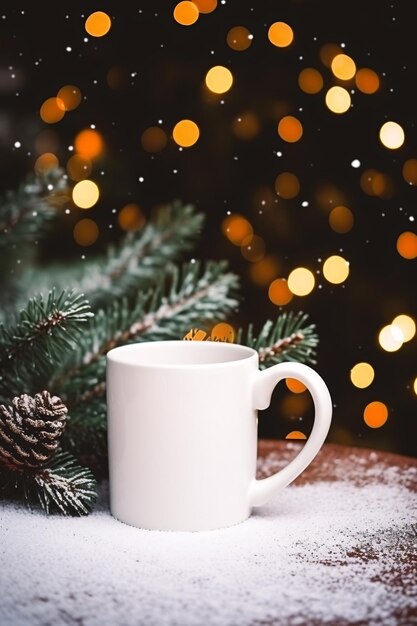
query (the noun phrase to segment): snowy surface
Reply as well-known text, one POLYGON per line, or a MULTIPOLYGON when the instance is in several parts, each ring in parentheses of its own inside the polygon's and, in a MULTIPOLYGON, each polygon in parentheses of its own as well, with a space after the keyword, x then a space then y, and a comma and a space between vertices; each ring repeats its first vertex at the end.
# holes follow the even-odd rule
POLYGON ((98 505, 92 515, 84 518, 47 517, 12 503, 2 503, 0 510, 0 623, 9 626, 41 626, 67 624, 87 626, 230 626, 266 623, 286 626, 345 623, 390 626, 417 623, 417 537, 413 525, 417 517, 417 495, 400 483, 392 470, 388 483, 359 486, 345 482, 325 482, 287 487, 268 504, 256 510, 250 519, 233 528, 196 533, 176 533, 140 530, 117 521, 109 514, 107 487, 103 485, 98 505), (414 622, 400 619, 408 610, 416 615, 414 622), (407 560, 411 550, 416 560, 407 560))

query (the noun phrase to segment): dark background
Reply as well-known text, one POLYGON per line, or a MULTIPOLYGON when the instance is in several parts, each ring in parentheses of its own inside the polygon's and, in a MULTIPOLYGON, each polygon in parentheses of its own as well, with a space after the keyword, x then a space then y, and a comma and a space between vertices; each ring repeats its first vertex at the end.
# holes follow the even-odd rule
MULTIPOLYGON (((75 222, 86 213, 74 207, 59 221, 58 230, 44 242, 41 254, 45 262, 56 257, 74 259, 94 256, 123 234, 117 223, 117 213, 127 202, 138 202, 147 217, 155 206, 178 199, 193 204, 207 214, 205 229, 192 255, 197 258, 226 258, 242 280, 242 304, 234 326, 253 322, 256 329, 283 310, 306 311, 321 337, 316 368, 328 384, 335 406, 329 441, 367 446, 415 455, 416 396, 412 385, 417 374, 415 338, 393 354, 382 351, 377 341, 378 331, 401 312, 416 317, 416 260, 404 260, 396 251, 397 236, 406 229, 415 232, 416 189, 401 176, 405 160, 417 157, 416 133, 417 85, 414 20, 410 13, 413 3, 395 2, 254 1, 228 0, 187 28, 176 23, 172 15, 175 2, 96 3, 92 2, 50 3, 46 6, 5 2, 0 11, 0 147, 2 191, 17 185, 32 168, 39 153, 35 145, 41 132, 52 131, 58 157, 63 167, 71 154, 68 150, 78 132, 94 123, 105 140, 105 155, 96 161, 90 178, 100 184, 100 202, 87 212, 100 226, 100 237, 92 247, 82 248, 74 242, 72 233, 75 222), (244 214, 279 263, 278 276, 286 277, 293 268, 302 265, 317 273, 316 289, 305 298, 296 297, 282 309, 269 302, 268 287, 258 287, 250 280, 250 264, 222 233, 221 226, 227 211, 244 214), (320 49, 327 43, 345 44, 344 51, 354 59, 358 68, 367 66, 378 73, 382 85, 374 96, 360 93, 351 81, 353 107, 343 115, 333 114, 324 104, 325 91, 338 82, 320 59, 320 49), (57 124, 46 125, 39 117, 40 104, 66 84, 78 85, 83 95, 82 104, 57 124), (234 75, 234 87, 221 97, 211 95, 203 88, 206 71, 216 64, 227 66, 234 75), (340 252, 350 263, 350 276, 343 285, 331 285, 321 275, 321 260, 340 252), (371 167, 389 176, 393 192, 387 197, 368 196, 361 188, 360 175, 371 167), (171 137, 173 125, 185 117, 197 122, 201 135, 196 145, 180 152, 171 137), (355 225, 348 234, 334 233, 327 222, 335 198, 341 198, 354 214, 355 225), (160 121, 169 138, 167 148, 156 154, 146 153, 140 142, 142 131, 160 121), (407 140, 398 151, 384 148, 378 138, 379 129, 387 119, 401 123, 407 140), (238 140, 231 130, 233 122, 244 111, 253 111, 260 120, 260 131, 252 140, 238 140), (296 172, 302 186, 299 196, 287 202, 275 194, 274 181, 281 171, 296 172), (302 139, 293 145, 285 142, 277 135, 277 123, 284 114, 296 115, 305 127, 302 139), (85 18, 96 9, 108 12, 112 19, 111 31, 103 38, 86 37, 85 18), (364 406, 374 399, 387 404, 390 418, 382 428, 370 429, 363 421, 364 406), (289 23, 296 34, 292 46, 280 49, 268 42, 268 27, 277 20, 289 23), (324 78, 324 87, 318 95, 307 95, 298 87, 297 76, 304 67, 316 67, 324 78), (373 364, 376 379, 368 389, 356 389, 348 378, 351 367, 361 360, 373 364), (244 52, 233 51, 225 42, 228 30, 243 25, 253 34, 253 44, 244 52), (108 87, 107 75, 115 67, 122 78, 118 89, 108 87), (350 166, 353 158, 361 161, 358 170, 350 166)), ((283 437, 294 427, 308 433, 311 426, 310 401, 277 389, 270 409, 260 420, 260 436, 283 437)))

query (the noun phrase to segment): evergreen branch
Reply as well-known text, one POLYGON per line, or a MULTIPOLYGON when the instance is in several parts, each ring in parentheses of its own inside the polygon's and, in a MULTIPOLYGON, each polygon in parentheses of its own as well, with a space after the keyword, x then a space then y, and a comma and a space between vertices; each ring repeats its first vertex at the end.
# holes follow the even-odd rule
POLYGON ((99 479, 106 478, 108 474, 107 447, 107 411, 105 397, 102 396, 74 407, 70 416, 68 416, 67 428, 63 436, 61 441, 63 449, 73 454, 81 465, 91 468, 96 478, 99 479))
POLYGON ((134 342, 177 339, 183 336, 185 331, 195 325, 218 321, 235 310, 238 304, 235 294, 238 284, 238 279, 234 274, 226 272, 227 263, 221 262, 208 262, 202 273, 199 263, 184 264, 181 272, 174 266, 161 275, 157 287, 144 294, 140 293, 133 307, 124 299, 114 302, 106 311, 102 310, 98 312, 83 335, 79 349, 75 354, 75 362, 69 364, 50 382, 51 388, 58 389, 62 395, 70 404, 69 409, 72 413, 72 403, 88 402, 105 394, 105 355, 112 348, 134 342))
POLYGON ((41 174, 29 176, 17 191, 8 191, 0 201, 0 249, 5 247, 9 251, 14 246, 36 240, 43 232, 46 225, 54 216, 57 206, 67 199, 65 192, 67 185, 67 180, 62 170, 54 169, 41 174))
POLYGON ((96 481, 90 470, 82 467, 77 463, 73 456, 66 452, 58 452, 48 463, 39 468, 31 470, 13 470, 3 465, 0 466, 0 491, 4 497, 21 497, 30 509, 33 504, 39 504, 44 511, 48 514, 53 511, 57 511, 67 515, 84 515, 90 512, 96 500, 96 481))
POLYGON ((249 326, 245 335, 242 330, 239 331, 237 341, 257 350, 259 355, 260 368, 264 369, 282 361, 297 361, 305 363, 315 364, 316 348, 318 344, 318 338, 314 324, 305 325, 309 315, 300 312, 296 313, 290 312, 281 314, 275 322, 269 320, 265 323, 257 337, 253 336, 253 325, 249 326))
MULTIPOLYGON (((15 395, 14 390, 21 381, 25 381, 25 374, 29 374, 29 378, 33 381, 54 368, 62 360, 65 353, 74 349, 77 337, 80 333, 80 325, 88 320, 92 315, 88 302, 82 295, 64 290, 60 295, 55 295, 55 290, 51 290, 45 302, 42 294, 32 298, 10 326, 0 325, 0 394, 15 395)), ((23 393, 21 388, 18 393, 23 393)))

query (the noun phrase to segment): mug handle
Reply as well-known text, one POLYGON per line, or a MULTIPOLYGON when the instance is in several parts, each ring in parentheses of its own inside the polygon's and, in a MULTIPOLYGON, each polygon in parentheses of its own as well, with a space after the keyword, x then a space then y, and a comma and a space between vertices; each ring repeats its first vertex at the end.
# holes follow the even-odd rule
POLYGON ((285 468, 266 478, 258 480, 254 479, 250 486, 249 495, 250 506, 260 506, 270 499, 275 493, 289 484, 311 463, 324 443, 330 427, 332 416, 332 402, 328 388, 318 373, 310 367, 303 364, 292 362, 284 362, 271 367, 265 370, 256 372, 253 382, 252 396, 253 400, 253 408, 261 410, 265 409, 269 406, 272 393, 278 382, 285 378, 295 378, 301 381, 308 389, 311 394, 315 409, 314 424, 310 435, 302 449, 298 454, 285 468))

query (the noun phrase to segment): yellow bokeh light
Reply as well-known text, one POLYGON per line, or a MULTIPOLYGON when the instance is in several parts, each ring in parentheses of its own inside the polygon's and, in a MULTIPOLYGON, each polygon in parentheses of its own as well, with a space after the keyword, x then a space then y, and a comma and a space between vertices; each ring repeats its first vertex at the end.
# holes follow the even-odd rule
POLYGON ((39 174, 46 171, 57 168, 59 165, 59 161, 56 155, 50 152, 47 152, 42 154, 36 159, 34 167, 35 172, 39 174))
POLYGON ((349 232, 352 228, 354 223, 354 219, 352 211, 347 207, 341 205, 333 208, 329 215, 329 222, 330 226, 335 232, 340 233, 345 233, 349 232))
POLYGON ((417 235, 410 231, 406 231, 401 233, 397 239, 396 245, 398 253, 405 259, 411 260, 417 257, 417 235))
POLYGON ((99 229, 95 221, 89 218, 85 218, 78 221, 75 225, 73 231, 73 235, 75 242, 82 246, 89 246, 93 244, 97 239, 99 235, 99 229))
POLYGON ((247 140, 254 138, 258 134, 260 129, 260 125, 259 118, 252 112, 248 111, 240 115, 233 120, 232 126, 232 130, 236 137, 240 139, 247 140))
POLYGON ((353 78, 355 74, 356 70, 356 66, 354 60, 349 56, 345 54, 337 54, 332 60, 331 65, 331 69, 334 75, 338 78, 342 80, 349 80, 353 78))
POLYGON ((59 106, 63 105, 65 111, 73 110, 77 108, 81 102, 82 98, 81 92, 79 88, 73 85, 66 85, 59 90, 57 96, 59 106))
POLYGON ((39 114, 42 120, 46 123, 51 124, 59 122, 64 117, 65 113, 65 107, 63 102, 59 99, 55 97, 51 97, 44 101, 40 108, 39 114))
POLYGON ((123 207, 120 211, 118 215, 118 223, 121 229, 127 231, 135 231, 139 230, 144 226, 145 222, 145 217, 143 212, 140 206, 134 203, 129 203, 123 207))
POLYGON ((97 11, 91 14, 90 14, 85 23, 85 29, 89 35, 96 37, 101 37, 107 34, 111 27, 111 20, 108 14, 102 11, 97 11))
POLYGON ((294 38, 293 30, 288 24, 284 22, 279 21, 274 23, 269 27, 268 32, 268 38, 270 42, 274 45, 278 47, 288 47, 292 42, 294 38))
POLYGON ((241 246, 244 241, 248 243, 253 234, 253 229, 249 221, 240 214, 232 214, 224 219, 222 223, 222 232, 234 245, 241 246))
POLYGON ((151 153, 155 153, 160 151, 164 149, 167 143, 167 138, 166 134, 162 128, 155 126, 147 128, 142 134, 141 139, 142 146, 144 150, 151 153))
POLYGON ((417 185, 417 159, 413 158, 414 159, 408 159, 404 164, 402 170, 402 174, 405 181, 411 185, 417 185))
POLYGON ((295 117, 289 115, 283 117, 278 124, 278 133, 281 138, 285 141, 290 143, 294 143, 298 141, 302 137, 303 133, 303 127, 300 121, 295 117))
POLYGON ((349 262, 342 257, 338 255, 332 255, 326 259, 323 265, 323 274, 327 281, 333 284, 340 284, 344 282, 347 278, 349 274, 349 262))
POLYGON ((404 130, 402 128, 397 122, 389 121, 383 124, 379 132, 379 137, 382 144, 386 147, 390 149, 398 149, 403 145, 405 138, 404 130))
POLYGON ((342 53, 342 49, 339 45, 332 43, 328 43, 321 46, 320 51, 320 58, 323 64, 324 65, 329 68, 331 67, 331 64, 335 56, 342 53))
POLYGON ((413 384, 414 393, 417 395, 417 377, 416 377, 413 384))
POLYGON ((288 277, 288 286, 292 293, 297 296, 305 296, 311 293, 314 288, 315 284, 315 278, 313 273, 308 269, 304 267, 298 267, 291 272, 288 277))
POLYGON ((76 152, 85 158, 90 159, 98 157, 104 151, 104 143, 101 134, 97 130, 91 129, 86 129, 79 132, 76 136, 74 141, 74 145, 76 152))
POLYGON ((265 242, 260 236, 256 235, 251 235, 244 239, 241 245, 241 253, 244 258, 248 261, 254 263, 260 261, 264 257, 265 253, 265 242))
POLYGON ((217 7, 217 0, 194 0, 194 3, 197 7, 199 12, 205 14, 207 14, 213 12, 217 7))
POLYGON ((368 68, 360 68, 356 73, 355 78, 355 82, 357 87, 362 93, 367 94, 372 94, 376 92, 379 88, 380 82, 378 74, 374 71, 368 68))
POLYGON ((415 336, 416 330, 416 326, 415 322, 412 317, 405 314, 400 314, 394 318, 391 325, 397 327, 401 332, 403 336, 403 341, 406 342, 410 341, 415 336))
POLYGON ((86 179, 90 174, 92 170, 92 165, 91 160, 75 153, 68 161, 67 164, 67 171, 70 178, 74 181, 80 181, 86 179))
POLYGON ((210 339, 214 341, 221 341, 233 343, 235 338, 235 331, 233 327, 229 324, 225 322, 220 322, 213 327, 210 332, 210 339))
POLYGON ((252 282, 261 287, 269 284, 277 275, 280 270, 280 266, 275 256, 267 255, 264 258, 257 262, 252 264, 249 269, 249 274, 252 282))
POLYGON ((229 69, 223 66, 219 65, 211 68, 207 73, 205 78, 205 82, 208 89, 214 93, 218 94, 222 94, 228 91, 231 87, 233 83, 233 76, 229 69))
POLYGON ((289 289, 287 280, 283 278, 277 278, 271 282, 268 290, 268 294, 270 301, 274 304, 278 306, 282 306, 287 304, 291 301, 293 297, 293 293, 289 289))
POLYGON ((378 428, 384 425, 388 418, 388 409, 386 405, 382 402, 378 401, 371 402, 365 407, 363 417, 365 422, 369 427, 374 428, 378 428))
POLYGON ((99 198, 99 189, 96 183, 90 180, 82 180, 75 185, 72 192, 72 197, 74 204, 80 208, 84 209, 88 209, 95 205, 99 198))
POLYGON ((276 193, 280 196, 285 199, 291 199, 295 197, 299 194, 300 188, 300 184, 297 176, 290 172, 283 172, 276 177, 275 183, 275 187, 276 193))
POLYGON ((246 28, 242 26, 237 26, 232 28, 228 31, 226 40, 229 47, 237 51, 243 51, 247 49, 251 46, 253 40, 250 31, 246 28))
POLYGON ((175 7, 173 13, 174 18, 176 22, 182 25, 187 26, 194 24, 198 20, 199 16, 199 10, 194 2, 185 0, 178 3, 175 7))
POLYGON ((305 440, 307 439, 306 435, 302 432, 298 430, 295 430, 288 433, 285 438, 289 440, 305 440))
POLYGON ((365 362, 360 362, 353 366, 350 372, 351 381, 355 387, 360 388, 365 388, 371 385, 374 379, 375 374, 374 369, 369 363, 365 362))
POLYGON ((404 337, 402 331, 397 326, 389 325, 384 326, 379 333, 378 338, 379 343, 383 350, 390 352, 394 352, 398 350, 402 347, 404 341, 404 337))
POLYGON ((322 76, 319 71, 314 68, 304 68, 300 73, 298 77, 298 84, 301 90, 309 94, 316 94, 320 92, 323 87, 323 80, 322 76))
POLYGON ((338 86, 333 86, 327 91, 325 99, 326 104, 329 109, 333 112, 339 114, 345 113, 350 107, 351 103, 351 98, 349 92, 345 88, 338 86))
POLYGON ((187 119, 183 119, 178 122, 174 127, 173 132, 173 139, 179 146, 184 147, 191 147, 198 141, 200 133, 199 128, 195 122, 191 120, 187 119))
POLYGON ((287 388, 294 393, 302 393, 306 391, 307 387, 300 381, 296 379, 292 378, 286 378, 285 380, 287 388))

